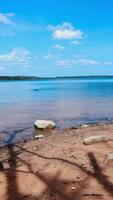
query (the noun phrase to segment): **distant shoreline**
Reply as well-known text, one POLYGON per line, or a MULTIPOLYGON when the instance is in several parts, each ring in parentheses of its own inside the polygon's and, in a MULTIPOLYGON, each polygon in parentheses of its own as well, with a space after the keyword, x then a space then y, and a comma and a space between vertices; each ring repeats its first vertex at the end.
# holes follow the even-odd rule
POLYGON ((99 78, 97 79, 106 78, 113 78, 113 75, 106 75, 108 76, 103 75, 95 76, 97 75, 93 76, 91 74, 91 76, 89 75, 87 76, 63 76, 59 77, 61 76, 57 77, 44 77, 30 76, 0 76, 0 81, 6 81, 4 80, 10 81, 20 80, 19 81, 23 80, 27 81, 25 80, 54 80, 69 79, 88 79, 86 78, 91 79, 99 78))

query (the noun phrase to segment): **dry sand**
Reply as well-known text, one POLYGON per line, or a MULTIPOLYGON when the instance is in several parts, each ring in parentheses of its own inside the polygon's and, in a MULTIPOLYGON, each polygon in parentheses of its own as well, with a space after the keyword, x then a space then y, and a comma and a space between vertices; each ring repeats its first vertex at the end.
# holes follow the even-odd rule
POLYGON ((45 138, 34 140, 0 149, 0 159, 3 163, 4 167, 4 170, 0 172, 0 200, 45 200, 113 200, 113 160, 107 161, 107 155, 113 151, 113 141, 109 141, 97 143, 89 145, 83 145, 83 138, 87 136, 94 135, 98 135, 102 134, 109 137, 113 139, 113 124, 104 124, 102 125, 97 125, 80 128, 60 130, 55 129, 49 133, 44 132, 45 138))

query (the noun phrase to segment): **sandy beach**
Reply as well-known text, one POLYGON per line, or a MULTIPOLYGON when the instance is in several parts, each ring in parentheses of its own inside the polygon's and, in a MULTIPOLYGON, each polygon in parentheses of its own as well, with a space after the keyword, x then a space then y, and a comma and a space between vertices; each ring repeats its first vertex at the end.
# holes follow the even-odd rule
POLYGON ((0 200, 113 200, 113 0, 62 0, 15 0, 9 1, 1 0, 0 3, 0 200))
POLYGON ((51 131, 44 131, 43 133, 45 137, 44 138, 36 139, 22 143, 21 143, 0 148, 0 159, 3 165, 4 169, 1 169, 0 174, 0 184, 1 188, 0 193, 0 199, 3 200, 45 200, 90 200, 109 200, 113 199, 113 160, 108 160, 107 158, 109 154, 113 152, 113 124, 100 124, 98 125, 92 125, 87 127, 83 127, 59 130, 55 129, 51 131), (109 137, 112 140, 100 142, 88 145, 83 145, 83 138, 93 135, 101 135, 109 137))

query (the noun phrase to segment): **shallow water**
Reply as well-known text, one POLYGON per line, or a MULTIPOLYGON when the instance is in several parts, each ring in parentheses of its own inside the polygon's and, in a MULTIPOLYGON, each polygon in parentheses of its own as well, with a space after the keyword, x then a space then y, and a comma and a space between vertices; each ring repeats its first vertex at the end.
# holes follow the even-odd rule
POLYGON ((91 123, 98 122, 109 121, 113 119, 113 78, 102 78, 84 79, 78 78, 80 79, 69 79, 55 80, 23 81, 1 81, 0 84, 0 131, 9 129, 14 130, 16 129, 32 127, 35 120, 38 119, 50 119, 56 122, 59 127, 69 127, 85 123, 91 123))

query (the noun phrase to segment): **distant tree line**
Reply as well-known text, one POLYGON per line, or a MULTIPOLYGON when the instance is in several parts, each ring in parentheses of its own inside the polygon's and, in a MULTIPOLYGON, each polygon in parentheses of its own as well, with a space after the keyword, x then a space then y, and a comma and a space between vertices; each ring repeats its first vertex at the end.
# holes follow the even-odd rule
POLYGON ((0 76, 0 80, 35 80, 39 79, 39 77, 33 76, 0 76))
POLYGON ((56 80, 65 79, 85 79, 89 78, 87 79, 100 78, 98 79, 105 78, 113 78, 113 75, 110 75, 106 76, 71 76, 57 77, 44 77, 30 76, 0 76, 0 80, 10 80, 8 81, 13 80, 53 80, 58 79, 56 80))

